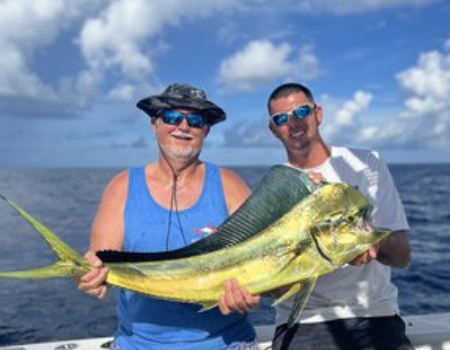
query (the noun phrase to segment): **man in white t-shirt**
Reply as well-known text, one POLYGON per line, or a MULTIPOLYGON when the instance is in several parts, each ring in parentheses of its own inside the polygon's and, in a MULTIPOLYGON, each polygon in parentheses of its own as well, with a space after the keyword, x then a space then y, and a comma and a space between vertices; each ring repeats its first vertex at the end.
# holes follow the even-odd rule
POLYGON ((374 206, 373 223, 375 227, 390 228, 393 233, 368 251, 334 272, 319 278, 301 315, 292 328, 287 327, 286 322, 290 313, 294 297, 277 306, 277 328, 273 342, 273 350, 289 349, 316 350, 340 349, 351 350, 371 349, 388 350, 414 349, 405 334, 405 326, 399 315, 397 296, 397 288, 391 283, 391 267, 405 268, 410 263, 410 246, 407 232, 409 228, 401 202, 392 178, 387 167, 376 152, 326 145, 318 131, 323 119, 322 108, 315 104, 313 96, 307 87, 296 83, 287 83, 276 88, 269 97, 270 129, 283 144, 287 153, 288 165, 306 172, 321 174, 327 182, 344 182, 359 189, 374 206))

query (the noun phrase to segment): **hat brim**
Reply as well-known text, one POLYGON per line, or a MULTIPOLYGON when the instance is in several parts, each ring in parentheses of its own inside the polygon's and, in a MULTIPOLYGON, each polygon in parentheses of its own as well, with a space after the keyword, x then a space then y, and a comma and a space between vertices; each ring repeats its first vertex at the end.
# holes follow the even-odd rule
POLYGON ((226 114, 223 109, 219 107, 211 101, 207 100, 198 101, 198 100, 186 98, 175 98, 164 96, 151 96, 141 100, 137 103, 137 107, 142 110, 151 117, 157 117, 162 112, 166 110, 177 108, 184 109, 182 108, 190 109, 201 112, 208 117, 208 124, 213 125, 226 119, 226 114))

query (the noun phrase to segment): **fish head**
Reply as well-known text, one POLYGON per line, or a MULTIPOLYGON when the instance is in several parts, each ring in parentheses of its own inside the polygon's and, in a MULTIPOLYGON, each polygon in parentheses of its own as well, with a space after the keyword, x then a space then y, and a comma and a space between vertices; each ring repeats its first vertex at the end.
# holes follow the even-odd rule
POLYGON ((341 266, 366 251, 372 246, 392 232, 390 230, 374 228, 371 223, 371 216, 373 208, 362 193, 350 186, 345 184, 331 184, 323 187, 324 191, 321 199, 317 204, 322 207, 320 219, 311 231, 312 237, 321 255, 336 266, 341 266))

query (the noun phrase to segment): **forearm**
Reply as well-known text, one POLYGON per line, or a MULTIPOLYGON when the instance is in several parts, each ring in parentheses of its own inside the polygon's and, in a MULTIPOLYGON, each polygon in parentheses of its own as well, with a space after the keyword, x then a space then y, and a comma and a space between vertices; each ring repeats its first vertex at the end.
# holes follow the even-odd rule
POLYGON ((404 268, 408 266, 410 262, 411 256, 411 252, 408 233, 405 231, 394 231, 394 232, 382 241, 381 241, 378 253, 377 260, 386 265, 393 267, 400 268, 404 268))

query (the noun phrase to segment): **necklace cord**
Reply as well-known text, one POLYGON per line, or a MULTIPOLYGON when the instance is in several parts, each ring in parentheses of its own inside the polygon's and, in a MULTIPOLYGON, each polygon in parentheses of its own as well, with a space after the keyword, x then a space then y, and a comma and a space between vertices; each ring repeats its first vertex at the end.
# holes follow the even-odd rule
POLYGON ((170 206, 169 210, 168 219, 168 223, 166 231, 166 251, 169 251, 169 240, 171 231, 172 221, 172 214, 175 208, 175 213, 177 220, 178 225, 183 239, 184 244, 187 245, 187 240, 184 232, 179 213, 178 209, 177 194, 177 186, 178 178, 182 171, 184 171, 189 165, 177 171, 175 170, 162 148, 158 141, 158 146, 160 151, 170 168, 172 172, 173 178, 173 182, 171 192, 170 206))

